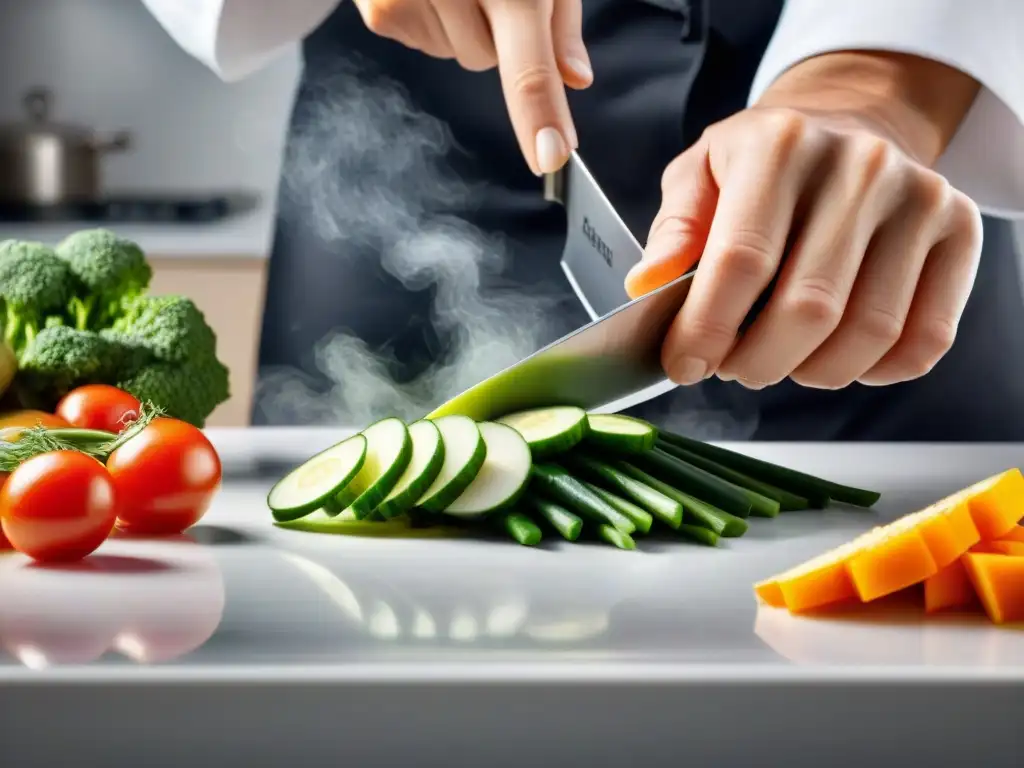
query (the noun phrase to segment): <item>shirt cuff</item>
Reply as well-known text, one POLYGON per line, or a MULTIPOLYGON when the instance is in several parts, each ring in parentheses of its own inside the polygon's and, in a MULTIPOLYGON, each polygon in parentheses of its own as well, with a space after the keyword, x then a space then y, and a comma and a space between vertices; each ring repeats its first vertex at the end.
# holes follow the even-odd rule
POLYGON ((876 50, 916 55, 952 66, 980 82, 982 90, 935 168, 949 179, 952 184, 974 200, 983 213, 1004 218, 1024 218, 1024 76, 1024 37, 1024 1, 1012 0, 787 0, 775 32, 755 77, 748 103, 753 104, 782 73, 807 58, 842 50, 876 50))
POLYGON ((341 0, 293 0, 287 3, 280 0, 141 0, 178 45, 226 81, 237 81, 261 69, 317 28, 338 6, 341 0))

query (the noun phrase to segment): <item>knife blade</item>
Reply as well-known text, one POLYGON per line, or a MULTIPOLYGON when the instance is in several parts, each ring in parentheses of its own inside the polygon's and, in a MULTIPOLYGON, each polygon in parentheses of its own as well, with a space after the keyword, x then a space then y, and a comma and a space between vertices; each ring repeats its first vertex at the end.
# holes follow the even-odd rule
POLYGON ((562 264, 565 272, 593 321, 452 398, 427 415, 428 419, 457 413, 483 422, 523 409, 559 405, 575 405, 593 412, 617 412, 672 390, 676 385, 665 377, 660 361, 661 344, 671 322, 687 296, 694 270, 631 302, 623 286, 627 271, 642 257, 642 250, 575 152, 561 171, 545 178, 545 198, 563 204, 567 212, 567 235, 562 264))
POLYGON ((561 204, 566 211, 567 233, 561 264, 568 281, 593 321, 630 301, 624 286, 628 270, 642 258, 643 250, 608 199, 578 154, 574 150, 564 168, 545 176, 544 196, 546 200, 561 204))

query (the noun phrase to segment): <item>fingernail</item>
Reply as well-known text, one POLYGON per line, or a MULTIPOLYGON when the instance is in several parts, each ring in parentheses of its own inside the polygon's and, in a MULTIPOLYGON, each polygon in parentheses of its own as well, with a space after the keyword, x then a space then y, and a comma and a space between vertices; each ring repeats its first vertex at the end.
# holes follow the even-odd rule
POLYGON ((593 72, 588 62, 578 57, 570 57, 565 60, 566 66, 570 69, 580 78, 588 82, 593 79, 593 72))
POLYGON ((542 173, 552 173, 556 171, 563 165, 568 153, 565 140, 555 128, 547 127, 539 130, 535 138, 537 163, 542 173))
POLYGON ((672 380, 680 384, 692 384, 703 380, 707 376, 708 366, 706 361, 692 357, 684 356, 679 358, 672 364, 670 373, 672 380))

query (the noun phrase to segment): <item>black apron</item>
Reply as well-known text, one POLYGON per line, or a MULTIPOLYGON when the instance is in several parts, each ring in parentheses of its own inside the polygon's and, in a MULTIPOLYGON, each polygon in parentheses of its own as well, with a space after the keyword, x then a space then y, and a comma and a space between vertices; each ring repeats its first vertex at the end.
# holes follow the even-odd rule
MULTIPOLYGON (((565 233, 564 212, 542 198, 540 181, 530 173, 519 152, 505 109, 497 73, 466 73, 453 61, 435 60, 368 32, 352 3, 344 2, 303 44, 304 71, 295 103, 284 166, 260 347, 260 376, 253 416, 256 424, 362 423, 404 408, 411 417, 588 321, 558 266, 565 233)), ((594 86, 570 95, 582 156, 641 243, 660 203, 660 173, 709 125, 743 109, 755 73, 779 18, 783 0, 584 0, 584 33, 595 74, 594 86)), ((757 392, 715 380, 676 390, 633 410, 668 426, 708 439, 993 441, 1024 440, 1024 304, 1010 223, 986 218, 984 255, 954 348, 926 378, 880 389, 855 385, 840 391, 809 390, 788 382, 757 392)))

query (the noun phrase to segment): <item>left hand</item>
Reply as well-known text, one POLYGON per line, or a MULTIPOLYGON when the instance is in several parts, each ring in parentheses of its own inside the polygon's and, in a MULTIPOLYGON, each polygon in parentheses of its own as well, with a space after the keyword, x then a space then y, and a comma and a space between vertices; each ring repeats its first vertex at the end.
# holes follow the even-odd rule
POLYGON ((644 260, 629 276, 626 289, 635 297, 682 274, 700 259, 690 292, 665 341, 662 360, 668 377, 688 385, 713 375, 756 389, 788 379, 809 387, 835 389, 852 384, 883 385, 917 378, 928 372, 950 348, 975 277, 981 250, 982 222, 976 205, 909 151, 903 136, 889 131, 886 123, 847 109, 828 110, 825 96, 789 106, 774 104, 750 108, 709 128, 697 143, 671 163, 663 177, 663 203, 651 231, 644 260), (781 266, 777 285, 765 309, 741 337, 740 324, 781 266))

